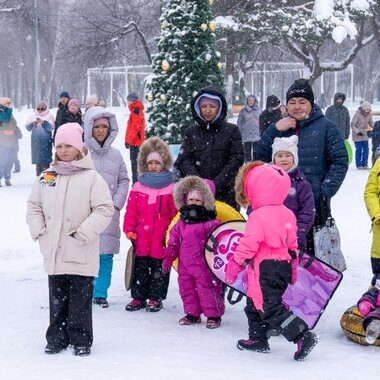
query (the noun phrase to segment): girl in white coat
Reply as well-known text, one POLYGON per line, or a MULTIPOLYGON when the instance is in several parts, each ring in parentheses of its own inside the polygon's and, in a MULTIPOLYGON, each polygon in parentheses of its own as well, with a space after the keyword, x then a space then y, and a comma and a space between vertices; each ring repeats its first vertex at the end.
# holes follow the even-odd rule
POLYGON ((93 281, 99 270, 99 235, 110 223, 114 210, 114 206, 107 184, 95 169, 90 155, 82 142, 83 129, 76 123, 68 123, 61 126, 57 132, 55 140, 56 155, 51 167, 43 172, 34 185, 27 206, 27 220, 32 238, 38 240, 44 260, 44 267, 48 274, 49 288, 50 324, 46 333, 47 345, 44 353, 57 354, 72 344, 75 355, 84 356, 89 355, 93 339, 92 320, 92 303, 93 281))

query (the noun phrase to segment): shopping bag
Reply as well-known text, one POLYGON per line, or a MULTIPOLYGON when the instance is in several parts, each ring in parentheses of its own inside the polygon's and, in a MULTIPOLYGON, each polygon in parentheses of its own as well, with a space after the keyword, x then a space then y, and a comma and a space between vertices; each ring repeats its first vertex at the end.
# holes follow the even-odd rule
POLYGON ((337 270, 343 272, 346 268, 346 262, 340 247, 340 235, 334 219, 330 216, 326 221, 325 225, 314 228, 314 244, 315 256, 324 262, 328 264, 337 270))

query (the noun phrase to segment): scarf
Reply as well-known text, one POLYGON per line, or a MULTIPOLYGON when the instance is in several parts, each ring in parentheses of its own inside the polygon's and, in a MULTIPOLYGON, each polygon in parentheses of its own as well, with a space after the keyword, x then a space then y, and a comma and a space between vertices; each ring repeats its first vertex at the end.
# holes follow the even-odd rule
POLYGON ((0 122, 7 122, 11 119, 13 110, 12 109, 2 105, 0 105, 0 122))
POLYGON ((58 162, 54 165, 53 166, 57 174, 64 175, 71 175, 85 169, 76 166, 71 163, 73 162, 56 161, 58 162))
POLYGON ((190 224, 205 222, 216 219, 217 215, 215 210, 207 210, 204 206, 196 205, 185 205, 180 208, 180 219, 184 221, 185 223, 190 224))
POLYGON ((157 189, 165 187, 174 182, 173 173, 170 171, 163 171, 165 172, 155 173, 149 173, 149 172, 141 174, 138 177, 138 181, 144 185, 148 187, 155 188, 157 189))

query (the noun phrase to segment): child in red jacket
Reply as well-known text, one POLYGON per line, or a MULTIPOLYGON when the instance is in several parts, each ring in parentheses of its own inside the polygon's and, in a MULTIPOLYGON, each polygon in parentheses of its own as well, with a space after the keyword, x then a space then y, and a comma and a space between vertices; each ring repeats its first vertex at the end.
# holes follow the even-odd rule
POLYGON ((170 169, 172 165, 172 158, 167 144, 158 137, 150 137, 141 147, 138 159, 139 171, 138 181, 133 186, 129 195, 123 230, 128 238, 133 242, 135 254, 135 262, 133 272, 131 290, 132 300, 126 307, 126 311, 135 311, 147 307, 147 311, 159 311, 162 307, 162 300, 166 298, 169 281, 169 274, 162 274, 161 269, 165 246, 165 235, 170 222, 177 212, 173 198, 173 175, 170 169))

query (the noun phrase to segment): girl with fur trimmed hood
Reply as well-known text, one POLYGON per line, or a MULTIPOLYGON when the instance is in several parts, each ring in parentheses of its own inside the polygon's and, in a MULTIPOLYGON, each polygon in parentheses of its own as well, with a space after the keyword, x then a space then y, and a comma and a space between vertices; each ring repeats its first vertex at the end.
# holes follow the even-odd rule
POLYGON ((282 304, 282 297, 289 283, 294 284, 297 277, 297 230, 296 219, 292 211, 283 204, 290 190, 291 180, 283 168, 273 165, 265 165, 260 161, 255 161, 243 166, 240 170, 236 179, 235 191, 237 195, 237 200, 241 206, 246 207, 250 204, 253 210, 249 215, 245 231, 233 256, 226 265, 226 275, 225 280, 227 284, 233 285, 239 273, 247 267, 248 280, 247 303, 245 310, 248 319, 249 331, 249 338, 238 340, 237 347, 242 350, 249 350, 259 352, 269 352, 268 333, 271 328, 278 331, 290 342, 297 343, 298 348, 294 356, 294 360, 304 360, 317 342, 317 338, 308 328, 306 322, 296 316, 282 304))
POLYGON ((138 158, 138 180, 133 186, 129 195, 123 229, 128 239, 133 242, 135 254, 135 260, 131 290, 132 300, 126 307, 126 311, 135 311, 147 307, 147 311, 159 311, 162 307, 162 302, 166 297, 169 281, 169 274, 163 275, 161 271, 162 261, 165 249, 165 235, 170 222, 177 212, 172 195, 174 184, 173 173, 169 170, 172 166, 172 158, 170 154, 168 145, 158 137, 151 137, 141 146, 138 158))
POLYGON ((224 313, 224 304, 221 295, 222 283, 213 276, 204 257, 204 248, 208 235, 221 222, 216 217, 213 181, 204 180, 197 176, 189 176, 182 179, 176 186, 174 192, 174 201, 180 212, 180 218, 170 231, 170 239, 164 256, 163 267, 163 273, 169 273, 173 261, 179 258, 178 271, 178 281, 180 295, 183 301, 185 316, 178 321, 182 325, 200 324, 202 312, 207 318, 206 328, 218 328, 221 323, 221 317, 224 313))

